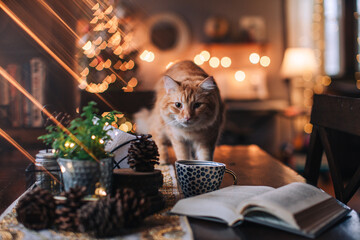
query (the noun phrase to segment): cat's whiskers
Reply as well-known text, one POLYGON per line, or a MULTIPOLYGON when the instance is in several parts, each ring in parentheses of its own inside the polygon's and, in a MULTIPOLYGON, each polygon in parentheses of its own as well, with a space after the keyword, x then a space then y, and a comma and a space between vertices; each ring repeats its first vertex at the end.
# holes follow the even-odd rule
POLYGON ((166 126, 167 125, 173 125, 171 124, 178 122, 175 120, 170 120, 172 121, 164 122, 166 126))

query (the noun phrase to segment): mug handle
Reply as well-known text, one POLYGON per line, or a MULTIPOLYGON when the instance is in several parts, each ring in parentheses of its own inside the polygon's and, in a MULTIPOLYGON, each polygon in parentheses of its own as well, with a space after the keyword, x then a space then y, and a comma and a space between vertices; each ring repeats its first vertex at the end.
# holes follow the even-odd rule
POLYGON ((227 173, 231 175, 232 175, 233 179, 233 185, 236 185, 237 183, 237 179, 236 175, 233 171, 226 168, 225 169, 225 173, 227 173))

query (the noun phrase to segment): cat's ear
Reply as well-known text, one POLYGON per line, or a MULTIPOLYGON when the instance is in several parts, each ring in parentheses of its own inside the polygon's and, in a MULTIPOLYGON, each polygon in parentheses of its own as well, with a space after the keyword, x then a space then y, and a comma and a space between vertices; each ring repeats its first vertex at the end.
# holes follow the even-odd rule
POLYGON ((217 86, 213 77, 214 76, 211 76, 207 77, 204 81, 203 79, 203 83, 202 81, 199 86, 203 89, 206 90, 212 90, 216 88, 217 86))
POLYGON ((164 87, 166 91, 166 93, 168 93, 175 90, 179 87, 179 84, 174 80, 170 77, 166 75, 163 78, 164 83, 164 87))

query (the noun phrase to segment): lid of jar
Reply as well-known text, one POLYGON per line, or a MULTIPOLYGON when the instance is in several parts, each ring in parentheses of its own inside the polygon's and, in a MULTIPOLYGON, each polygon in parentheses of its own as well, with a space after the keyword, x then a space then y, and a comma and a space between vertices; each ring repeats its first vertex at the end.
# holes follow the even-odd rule
POLYGON ((50 150, 51 151, 45 150, 40 150, 39 153, 36 154, 36 159, 42 159, 55 160, 56 158, 54 153, 50 150))

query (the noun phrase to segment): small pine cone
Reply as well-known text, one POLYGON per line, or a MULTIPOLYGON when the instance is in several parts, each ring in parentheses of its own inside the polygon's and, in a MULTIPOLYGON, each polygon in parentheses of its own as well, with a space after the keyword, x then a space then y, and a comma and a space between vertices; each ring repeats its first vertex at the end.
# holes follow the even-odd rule
POLYGON ((147 211, 148 213, 148 202, 147 202, 145 197, 140 193, 136 193, 136 192, 129 188, 126 188, 122 189, 117 189, 115 196, 116 197, 114 198, 121 199, 122 204, 122 208, 124 219, 124 226, 127 227, 134 227, 142 222, 142 221, 146 216, 147 211))
MULTIPOLYGON (((56 120, 62 124, 63 126, 67 127, 69 126, 71 121, 72 121, 72 118, 70 114, 62 112, 55 112, 57 111, 51 113, 51 114, 55 119, 56 120)), ((56 123, 47 116, 44 114, 43 113, 44 123, 45 127, 52 125, 57 125, 56 123)))
POLYGON ((51 193, 47 190, 39 188, 35 188, 20 199, 16 207, 17 217, 18 222, 22 223, 26 227, 30 229, 38 230, 47 228, 51 227, 54 221, 55 215, 55 202, 53 197, 51 193))
POLYGON ((66 231, 78 231, 77 218, 76 211, 86 203, 82 200, 85 195, 86 197, 86 187, 77 187, 75 188, 70 188, 70 190, 61 194, 66 199, 62 200, 56 200, 57 208, 55 212, 56 214, 55 224, 57 225, 58 229, 66 231))
POLYGON ((154 165, 159 163, 159 155, 157 146, 154 141, 149 138, 153 137, 149 134, 147 135, 143 135, 137 136, 136 140, 132 141, 128 151, 128 157, 129 155, 128 162, 130 167, 136 171, 143 172, 150 172, 154 170, 154 165))
POLYGON ((86 232, 96 237, 110 237, 119 234, 123 226, 124 222, 121 199, 117 198, 111 198, 110 195, 95 202, 92 202, 85 205, 80 209, 77 212, 79 227, 80 232, 86 232))

